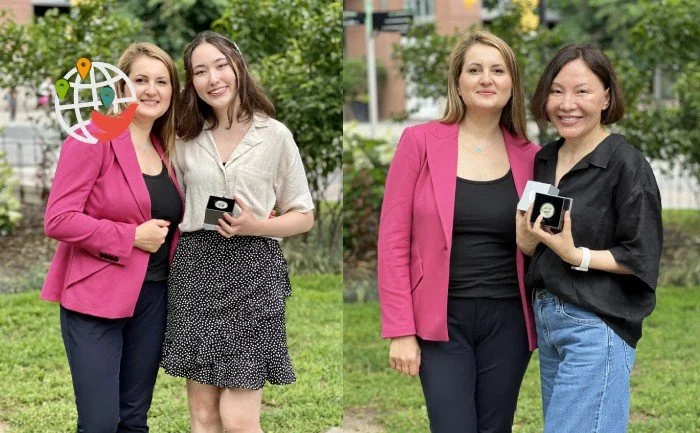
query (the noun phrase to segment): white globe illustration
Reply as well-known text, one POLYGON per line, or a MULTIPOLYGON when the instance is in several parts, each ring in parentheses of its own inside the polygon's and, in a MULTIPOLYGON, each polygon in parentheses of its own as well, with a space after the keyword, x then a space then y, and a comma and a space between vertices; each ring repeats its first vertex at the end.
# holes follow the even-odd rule
POLYGON ((133 84, 123 71, 110 64, 101 62, 92 62, 87 81, 83 82, 76 66, 62 77, 67 80, 71 88, 67 93, 62 105, 54 87, 52 90, 56 115, 61 126, 70 136, 85 143, 94 144, 98 140, 85 128, 90 122, 89 118, 84 120, 81 115, 80 108, 91 108, 96 111, 103 105, 98 93, 101 87, 109 86, 114 92, 115 97, 111 104, 114 111, 118 112, 118 104, 135 102, 136 98, 132 96, 120 98, 116 98, 116 84, 123 79, 129 88, 131 96, 136 94, 133 84), (63 114, 68 110, 74 110, 77 121, 74 125, 68 124, 63 114), (91 90, 92 97, 90 101, 81 102, 79 92, 85 89, 91 90), (106 80, 95 83, 95 72, 96 68, 106 80), (75 80, 70 80, 75 74, 75 80))

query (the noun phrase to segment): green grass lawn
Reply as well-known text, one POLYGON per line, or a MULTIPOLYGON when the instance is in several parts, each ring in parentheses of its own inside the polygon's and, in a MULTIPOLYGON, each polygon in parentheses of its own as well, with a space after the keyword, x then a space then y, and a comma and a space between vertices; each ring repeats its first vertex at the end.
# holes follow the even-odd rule
MULTIPOLYGON (((645 321, 644 335, 639 344, 632 379, 632 399, 630 433, 700 432, 700 359, 700 287, 688 288, 665 288, 658 289, 656 311, 645 321)), ((344 405, 346 409, 366 410, 377 415, 375 420, 385 428, 387 433, 425 433, 429 431, 426 411, 418 379, 403 376, 388 368, 388 342, 379 339, 379 305, 375 303, 344 304, 344 405)), ((521 390, 514 428, 514 432, 533 433, 542 431, 542 425, 538 360, 534 353, 521 390)))
MULTIPOLYGON (((289 386, 266 386, 263 397, 264 408, 262 418, 263 428, 266 433, 308 433, 323 432, 342 423, 342 279, 339 275, 309 275, 292 279, 294 294, 288 301, 288 340, 298 382, 289 386)), ((40 301, 36 292, 0 296, 0 420, 9 425, 9 433, 67 433, 75 431, 76 415, 69 372, 60 333, 57 305, 40 301)), ((150 417, 150 428, 155 433, 181 433, 190 431, 184 380, 168 376, 160 371, 150 417)))

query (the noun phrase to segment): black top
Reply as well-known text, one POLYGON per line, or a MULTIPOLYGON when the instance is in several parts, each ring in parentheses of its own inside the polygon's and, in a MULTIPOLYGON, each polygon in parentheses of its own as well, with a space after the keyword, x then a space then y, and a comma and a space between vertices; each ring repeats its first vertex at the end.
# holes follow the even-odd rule
MULTIPOLYGON (((611 134, 563 176, 559 183, 560 195, 573 199, 571 214, 573 243, 594 250, 609 250, 617 262, 630 270, 633 275, 623 275, 594 270, 586 272, 577 271, 543 244, 538 245, 529 266, 526 281, 529 288, 544 288, 565 301, 594 312, 630 346, 635 347, 642 334, 642 320, 651 313, 655 305, 655 296, 662 245, 662 227, 660 194, 651 167, 642 154, 627 142, 621 134, 611 134)), ((534 180, 554 184, 558 152, 565 139, 560 139, 545 146, 536 156, 534 168, 534 180)))
POLYGON ((518 198, 511 170, 502 177, 489 181, 475 181, 457 178, 452 245, 450 262, 449 297, 453 298, 478 297, 498 298, 519 296, 516 262, 515 214, 518 198))
POLYGON ((165 241, 156 252, 151 254, 146 274, 145 281, 162 281, 167 280, 169 272, 169 251, 171 242, 178 224, 182 220, 183 212, 181 198, 173 182, 168 175, 167 169, 163 166, 160 174, 154 176, 143 174, 144 179, 151 199, 151 218, 170 221, 170 223, 165 241))

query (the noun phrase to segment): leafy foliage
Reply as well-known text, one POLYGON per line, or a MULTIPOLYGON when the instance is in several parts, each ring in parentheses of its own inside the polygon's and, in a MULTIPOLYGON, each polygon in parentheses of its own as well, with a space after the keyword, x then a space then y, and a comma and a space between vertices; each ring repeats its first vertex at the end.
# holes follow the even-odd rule
POLYGON ((408 43, 402 44, 395 44, 393 48, 395 57, 400 64, 400 73, 407 81, 415 84, 413 96, 421 98, 431 98, 436 99, 446 95, 447 89, 447 74, 449 67, 449 57, 452 50, 460 39, 462 35, 437 35, 435 23, 413 24, 406 35, 408 43))
MULTIPOLYGON (((694 48, 700 45, 700 24, 695 17, 700 16, 700 2, 693 0, 549 0, 547 8, 557 10, 562 19, 552 29, 541 27, 535 31, 523 31, 520 24, 524 10, 521 3, 511 2, 501 6, 502 14, 486 28, 504 39, 514 50, 524 79, 526 98, 529 99, 546 64, 558 49, 569 43, 597 43, 612 60, 623 88, 628 112, 618 126, 632 144, 638 146, 648 156, 672 161, 681 156, 685 168, 695 177, 700 178, 700 132, 697 127, 699 123, 700 87, 694 85, 700 77, 700 51, 694 48), (658 69, 665 75, 677 79, 673 94, 678 103, 659 102, 653 93, 654 74, 658 69)), ((409 44, 395 46, 397 57, 402 63, 401 74, 414 85, 415 96, 433 98, 444 97, 449 52, 456 43, 456 35, 438 35, 433 25, 413 26, 409 34, 409 44)), ((539 142, 545 142, 552 138, 553 131, 547 124, 541 124, 539 142)))
POLYGON ((211 23, 227 10, 229 0, 123 0, 115 5, 116 12, 125 17, 131 17, 133 21, 142 23, 142 31, 139 36, 154 43, 167 52, 175 59, 181 60, 186 46, 198 32, 210 29, 211 23))
MULTIPOLYGON (((368 102, 367 85, 367 63, 365 59, 355 58, 345 58, 343 62, 343 102, 346 103, 353 101, 368 102)), ((385 67, 381 63, 377 63, 376 68, 377 80, 378 84, 384 81, 387 75, 385 67)))
MULTIPOLYGON (((42 81, 44 77, 49 76, 55 81, 75 66, 76 61, 82 57, 87 57, 94 61, 116 64, 120 54, 136 37, 141 28, 138 22, 114 12, 115 0, 86 0, 77 3, 70 14, 59 14, 58 9, 49 10, 43 17, 36 18, 28 24, 16 24, 7 14, 0 11, 0 20, 5 20, 0 28, 0 77, 0 87, 23 85, 32 88, 42 81)), ((41 140, 38 143, 40 158, 37 174, 38 181, 42 188, 42 196, 47 197, 50 174, 60 142, 41 140)), ((55 130, 57 136, 67 136, 56 121, 53 111, 41 111, 37 118, 32 119, 38 128, 55 130)))
POLYGON ((293 133, 303 159, 316 204, 316 224, 330 229, 321 233, 328 233, 328 238, 319 235, 318 240, 334 248, 342 217, 342 202, 320 208, 330 175, 340 169, 342 157, 341 143, 342 111, 342 28, 339 24, 342 16, 342 1, 302 0, 231 0, 232 6, 221 18, 213 23, 214 30, 227 35, 237 42, 276 108, 277 116, 293 133), (331 216, 327 222, 324 216, 331 216))
POLYGON ((78 58, 87 57, 94 61, 116 63, 119 55, 135 38, 141 27, 139 23, 126 17, 113 13, 114 0, 86 0, 77 3, 70 14, 59 14, 58 9, 49 10, 43 17, 35 18, 31 23, 24 25, 18 24, 10 20, 0 25, 0 46, 4 48, 0 53, 0 88, 12 85, 36 85, 47 75, 56 80, 74 67, 78 58))
POLYGON ((389 164, 385 155, 390 154, 387 141, 367 138, 351 133, 344 136, 343 175, 345 208, 343 230, 343 238, 344 258, 345 262, 373 261, 376 257, 376 243, 378 234, 379 218, 384 191, 384 186, 389 164))
POLYGON ((13 170, 6 162, 4 153, 0 151, 0 235, 5 235, 13 230, 21 220, 22 216, 19 211, 20 207, 20 202, 15 196, 15 188, 17 184, 17 180, 14 176, 13 170))

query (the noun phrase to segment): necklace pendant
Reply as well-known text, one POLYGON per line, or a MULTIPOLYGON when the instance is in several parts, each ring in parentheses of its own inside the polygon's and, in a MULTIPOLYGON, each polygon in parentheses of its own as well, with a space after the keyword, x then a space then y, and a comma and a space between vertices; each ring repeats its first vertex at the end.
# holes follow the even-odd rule
POLYGON ((481 153, 482 152, 482 148, 478 146, 475 146, 475 150, 477 153, 481 153))

